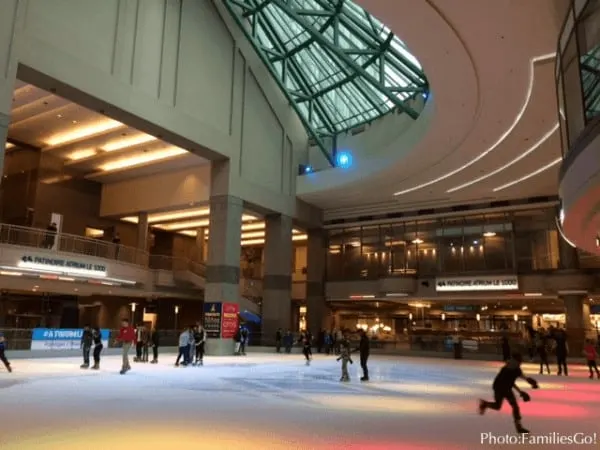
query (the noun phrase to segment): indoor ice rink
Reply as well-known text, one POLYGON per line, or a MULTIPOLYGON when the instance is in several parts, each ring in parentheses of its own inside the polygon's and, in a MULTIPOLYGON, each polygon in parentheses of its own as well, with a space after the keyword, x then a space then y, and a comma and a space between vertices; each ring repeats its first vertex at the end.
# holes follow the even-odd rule
MULTIPOLYGON (((491 398, 491 384, 500 363, 400 357, 373 357, 370 362, 371 382, 361 384, 358 360, 351 367, 351 383, 339 383, 340 368, 334 357, 317 355, 310 366, 305 365, 300 355, 251 354, 246 357, 209 357, 203 367, 174 368, 174 355, 164 354, 158 365, 137 364, 124 376, 119 375, 120 357, 105 357, 100 371, 80 370, 78 358, 13 360, 13 374, 0 371, 0 449, 5 450, 78 450, 88 448, 118 450, 136 447, 161 450, 183 444, 199 449, 300 449, 304 450, 361 449, 401 450, 499 448, 505 446, 481 441, 487 436, 516 438, 508 404, 498 413, 490 411, 483 418, 477 414, 477 398, 491 398)), ((521 405, 525 426, 536 436, 580 433, 581 438, 597 439, 600 395, 600 380, 588 380, 587 367, 573 366, 569 377, 538 376, 535 364, 524 364, 525 373, 539 378, 541 389, 531 392, 533 402, 521 405)), ((570 448, 560 444, 540 444, 538 448, 551 449, 570 448)), ((575 445, 571 448, 599 448, 596 443, 575 445)), ((531 444, 513 444, 508 448, 532 448, 531 444)))

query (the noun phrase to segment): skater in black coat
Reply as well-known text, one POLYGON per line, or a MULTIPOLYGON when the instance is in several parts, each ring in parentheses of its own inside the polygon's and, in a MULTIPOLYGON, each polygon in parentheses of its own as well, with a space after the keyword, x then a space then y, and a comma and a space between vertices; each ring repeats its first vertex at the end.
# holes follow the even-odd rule
POLYGON ((533 389, 538 389, 538 384, 536 380, 529 377, 525 377, 521 369, 522 357, 520 353, 515 353, 509 361, 505 364, 497 375, 493 382, 494 398, 494 403, 480 399, 479 404, 479 412, 482 416, 487 409, 500 410, 504 399, 510 404, 517 433, 526 434, 530 432, 522 426, 521 421, 522 420, 519 407, 513 389, 517 391, 524 401, 527 402, 531 399, 528 393, 522 390, 516 386, 516 380, 521 378, 528 382, 533 389))
POLYGON ((369 381, 369 373, 367 365, 368 360, 370 353, 370 342, 366 332, 361 329, 360 332, 360 340, 358 349, 360 357, 360 364, 363 372, 363 376, 360 381, 369 381))

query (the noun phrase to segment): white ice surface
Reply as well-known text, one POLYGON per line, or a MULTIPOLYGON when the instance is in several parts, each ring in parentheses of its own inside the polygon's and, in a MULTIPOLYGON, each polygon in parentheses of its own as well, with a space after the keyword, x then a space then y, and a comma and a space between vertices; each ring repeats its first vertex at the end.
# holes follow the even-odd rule
MULTIPOLYGON (((493 447, 480 441, 483 432, 515 436, 508 405, 500 413, 491 411, 481 418, 475 411, 478 397, 491 398, 491 382, 499 366, 495 363, 399 357, 371 357, 371 382, 361 384, 357 360, 351 368, 352 381, 347 384, 339 383, 340 368, 334 357, 316 356, 311 366, 305 366, 300 355, 251 354, 246 357, 208 358, 204 367, 173 368, 174 355, 163 355, 158 365, 132 364, 133 370, 124 376, 119 375, 120 357, 105 357, 100 372, 79 369, 80 360, 71 358, 26 360, 14 360, 14 373, 8 374, 0 367, 0 450, 119 450, 123 449, 168 450, 175 448, 234 450, 318 449, 447 450, 485 448, 538 448, 543 449, 600 448, 600 439, 593 445, 514 445, 493 447)), ((572 377, 540 376, 542 390, 532 391, 533 401, 522 405, 525 425, 537 436, 552 432, 564 434, 600 432, 600 381, 587 379, 586 368, 572 368, 572 377)), ((525 365, 524 370, 536 375, 537 367, 525 365)))

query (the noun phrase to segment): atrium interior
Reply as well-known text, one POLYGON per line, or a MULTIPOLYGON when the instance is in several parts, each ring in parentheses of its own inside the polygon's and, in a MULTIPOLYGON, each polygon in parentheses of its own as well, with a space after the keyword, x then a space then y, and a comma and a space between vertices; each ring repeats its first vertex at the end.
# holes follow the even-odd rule
MULTIPOLYGON (((594 432, 586 418, 594 414, 594 387, 585 380, 591 349, 600 352, 600 161, 597 157, 600 102, 600 0, 543 0, 483 2, 472 0, 54 0, 4 0, 0 24, 0 355, 12 362, 14 373, 0 373, 0 396, 11 405, 29 401, 55 383, 45 399, 54 405, 73 382, 84 395, 52 408, 80 413, 86 400, 119 408, 118 396, 136 404, 122 414, 163 407, 173 415, 163 436, 136 421, 133 428, 149 437, 148 449, 184 429, 175 405, 188 398, 212 402, 215 391, 224 396, 213 417, 201 416, 219 431, 207 447, 239 448, 238 436, 229 439, 216 417, 240 422, 257 408, 270 411, 263 419, 252 418, 241 430, 256 435, 270 421, 283 427, 273 440, 257 438, 243 445, 274 449, 284 441, 287 448, 439 448, 440 442, 426 433, 440 420, 430 409, 458 414, 443 427, 449 448, 473 447, 478 436, 465 434, 476 403, 511 352, 522 353, 532 374, 544 355, 558 361, 567 347, 571 379, 558 382, 543 374, 541 393, 521 409, 533 429, 567 434, 578 430, 563 416, 580 417, 581 433, 594 432), (352 349, 368 338, 372 359, 371 379, 354 364, 351 383, 338 386, 336 359, 347 339, 352 349), (187 361, 197 337, 213 366, 194 371, 171 370, 177 353, 187 361), (89 368, 88 327, 93 327, 104 352, 98 372, 70 375, 71 367, 89 368), (329 435, 319 420, 331 415, 334 426, 356 420, 360 404, 366 422, 349 436, 329 435), (154 365, 135 364, 130 375, 112 382, 111 373, 129 373, 127 354, 142 362, 152 347, 166 357, 154 365), (393 424, 406 419, 404 442, 393 424), (593 397, 587 406, 577 396, 587 388, 593 397), (299 407, 295 413, 285 412, 281 399, 299 407), (136 386, 158 394, 137 397, 136 386), (98 392, 112 388, 116 395, 103 399, 98 392), (313 349, 314 362, 298 353, 313 349), (299 433, 287 430, 289 423, 299 424, 299 433)), ((0 438, 1 448, 64 448, 81 444, 81 433, 68 433, 49 418, 38 417, 32 439, 53 427, 43 440, 24 440, 19 424, 33 410, 28 406, 7 421, 15 430, 0 438)), ((124 418, 118 413, 110 423, 120 431, 102 437, 105 421, 89 432, 99 448, 134 445, 136 437, 115 425, 124 418)), ((492 434, 513 429, 505 414, 483 419, 492 434)), ((78 424, 77 414, 68 414, 68 423, 78 424)))

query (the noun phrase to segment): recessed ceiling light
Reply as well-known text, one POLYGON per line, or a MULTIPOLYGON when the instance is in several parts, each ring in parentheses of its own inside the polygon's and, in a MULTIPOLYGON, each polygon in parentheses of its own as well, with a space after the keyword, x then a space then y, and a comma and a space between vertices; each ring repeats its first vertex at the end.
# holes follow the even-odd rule
POLYGON ((77 124, 79 122, 77 120, 73 120, 72 122, 73 124, 77 124))
POLYGON ((58 113, 57 118, 61 119, 63 117, 60 113, 59 115, 58 113))

